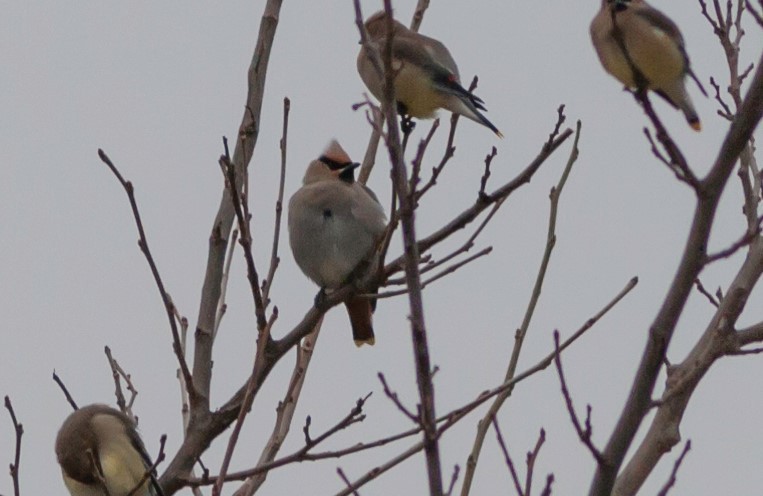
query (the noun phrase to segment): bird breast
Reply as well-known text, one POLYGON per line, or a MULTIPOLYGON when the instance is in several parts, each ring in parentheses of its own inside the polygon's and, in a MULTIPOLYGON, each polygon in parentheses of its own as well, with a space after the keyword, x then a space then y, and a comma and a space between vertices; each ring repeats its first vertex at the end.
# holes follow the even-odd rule
MULTIPOLYGON (((303 272, 320 287, 334 289, 341 286, 359 263, 364 260, 375 246, 375 235, 365 221, 357 215, 359 195, 366 195, 359 184, 348 185, 339 182, 326 181, 305 186, 292 196, 289 207, 289 230, 291 247, 296 261, 303 272)), ((371 198, 362 198, 369 202, 371 198)))

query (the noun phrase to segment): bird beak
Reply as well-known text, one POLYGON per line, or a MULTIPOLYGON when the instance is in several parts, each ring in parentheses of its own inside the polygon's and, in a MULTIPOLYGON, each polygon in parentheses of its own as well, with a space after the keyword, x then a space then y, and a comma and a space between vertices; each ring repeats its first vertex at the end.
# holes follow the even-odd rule
POLYGON ((362 165, 359 163, 351 163, 340 169, 338 176, 340 179, 346 182, 351 183, 355 181, 354 174, 355 169, 362 165))

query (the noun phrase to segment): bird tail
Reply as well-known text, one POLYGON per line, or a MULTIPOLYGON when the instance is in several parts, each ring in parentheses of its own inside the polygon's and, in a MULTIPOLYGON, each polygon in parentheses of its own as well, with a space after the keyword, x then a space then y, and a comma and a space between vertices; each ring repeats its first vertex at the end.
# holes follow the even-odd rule
POLYGON ((375 345, 375 338, 372 323, 372 314, 373 312, 371 300, 356 296, 350 296, 345 303, 351 324, 354 342, 359 347, 364 344, 375 345))
POLYGON ((656 91, 658 94, 674 107, 681 110, 690 126, 696 131, 701 131, 701 124, 700 119, 694 107, 691 99, 682 81, 675 87, 670 89, 670 91, 666 91, 662 89, 656 91))
POLYGON ((443 84, 437 84, 438 88, 445 92, 451 94, 443 107, 451 111, 464 116, 491 129, 498 137, 503 138, 503 134, 479 111, 481 110, 486 111, 483 100, 469 92, 457 82, 449 79, 443 84))

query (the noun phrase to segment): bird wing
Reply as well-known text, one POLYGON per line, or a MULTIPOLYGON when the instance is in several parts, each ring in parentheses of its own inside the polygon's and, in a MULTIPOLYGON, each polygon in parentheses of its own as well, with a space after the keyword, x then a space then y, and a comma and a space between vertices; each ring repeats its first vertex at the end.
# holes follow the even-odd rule
POLYGON ((355 191, 355 197, 351 207, 352 216, 358 220, 364 229, 375 239, 383 233, 386 228, 386 216, 383 209, 376 196, 369 188, 359 183, 354 183, 353 188, 355 191))
POLYGON ((673 21, 661 12, 651 7, 634 9, 634 13, 642 18, 658 30, 662 31, 671 38, 683 49, 684 45, 684 39, 677 26, 673 21))
MULTIPOLYGON (((128 436, 132 445, 140 455, 144 462, 147 471, 153 464, 153 462, 148 454, 144 444, 136 429, 127 429, 128 436)), ((163 494, 156 477, 157 475, 156 470, 152 470, 149 475, 150 482, 149 489, 151 496, 158 496, 163 494)))
MULTIPOLYGON (((637 10, 636 14, 644 19, 657 29, 663 32, 675 42, 683 56, 687 74, 693 79, 703 94, 707 97, 706 91, 700 81, 691 69, 690 60, 686 51, 684 39, 677 25, 669 18, 660 11, 650 7, 637 10)), ((671 100, 664 95, 662 95, 667 101, 671 100)))
POLYGON ((437 40, 421 35, 416 36, 401 36, 393 39, 393 56, 402 63, 409 63, 422 68, 429 74, 433 83, 442 91, 453 94, 461 98, 467 98, 477 109, 486 110, 482 99, 472 94, 461 85, 458 70, 454 60, 445 46, 437 40))

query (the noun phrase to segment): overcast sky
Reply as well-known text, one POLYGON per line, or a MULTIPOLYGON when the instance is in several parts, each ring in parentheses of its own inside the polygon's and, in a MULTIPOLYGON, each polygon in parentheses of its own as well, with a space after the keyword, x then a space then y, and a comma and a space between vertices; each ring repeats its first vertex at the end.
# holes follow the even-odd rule
MULTIPOLYGON (((223 185, 217 162, 224 135, 234 139, 243 110, 248 69, 264 2, 47 2, 7 3, 0 24, 0 307, 5 329, 0 354, 0 394, 10 396, 25 430, 21 468, 22 495, 66 494, 52 450, 56 431, 71 409, 50 376, 56 369, 79 404, 114 401, 113 384, 102 347, 109 345, 140 391, 135 408, 148 449, 156 454, 160 434, 167 433, 170 455, 181 443, 180 403, 170 334, 162 304, 142 254, 126 196, 95 152, 102 147, 135 186, 149 242, 168 289, 181 313, 195 324, 211 226, 223 185)), ((693 211, 694 194, 653 157, 641 129, 647 120, 630 95, 599 66, 587 30, 600 2, 473 2, 433 0, 420 32, 444 41, 457 62, 466 85, 475 73, 490 119, 507 136, 502 140, 472 121, 459 122, 456 156, 418 212, 418 232, 425 236, 474 201, 485 155, 496 145, 491 181, 494 187, 512 178, 534 157, 552 129, 559 104, 565 103, 569 126, 582 119, 581 153, 561 199, 556 248, 520 363, 521 371, 551 351, 553 329, 568 337, 637 274, 641 283, 626 299, 564 356, 565 371, 578 408, 592 404, 595 443, 603 446, 622 407, 653 318, 677 266, 693 211)), ((335 137, 355 160, 361 160, 369 134, 364 114, 351 109, 365 90, 355 70, 358 37, 351 1, 298 2, 284 1, 268 74, 260 137, 250 169, 254 235, 260 272, 268 261, 278 174, 283 97, 291 99, 286 195, 300 186, 305 166, 335 137)), ((478 247, 494 246, 493 253, 426 289, 424 296, 439 413, 445 413, 501 382, 542 254, 547 226, 549 189, 557 181, 569 153, 571 140, 508 202, 479 240, 478 247)), ((407 429, 411 424, 383 395, 376 374, 381 371, 409 407, 417 401, 405 297, 380 302, 376 315, 377 345, 356 350, 344 310, 329 312, 283 455, 302 446, 301 424, 309 413, 316 433, 343 417, 361 396, 374 392, 366 406, 367 419, 326 444, 333 449, 407 429)), ((693 444, 672 494, 751 494, 763 487, 760 358, 722 359, 698 387, 680 430, 693 444)), ((519 387, 498 416, 512 454, 520 464, 543 426, 548 436, 536 468, 539 484, 549 471, 556 475, 555 494, 584 494, 595 464, 574 434, 552 368, 519 387)), ((228 297, 229 308, 216 344, 212 405, 219 406, 241 384, 249 370, 256 336, 252 305, 240 252, 235 260, 228 297)), ((307 480, 313 494, 333 494, 344 486, 334 470, 340 465, 352 480, 413 444, 408 440, 361 456, 279 469, 271 473, 261 494, 302 494, 307 480)), ((715 115, 716 104, 688 83, 705 130, 693 133, 679 112, 654 99, 656 108, 696 172, 703 174, 711 165, 728 124, 715 115)), ((695 1, 654 3, 681 26, 696 73, 708 88, 710 75, 727 85, 723 52, 695 1)), ((291 372, 293 354, 282 360, 261 392, 234 457, 233 470, 252 466, 272 428, 275 407, 291 372)), ((316 289, 294 265, 285 236, 272 298, 281 312, 275 336, 288 332, 311 306, 316 289)), ((421 455, 360 491, 363 495, 423 494, 428 487, 421 455)), ((710 252, 727 246, 745 230, 739 181, 733 175, 711 238, 710 252)), ((510 478, 491 433, 485 445, 472 495, 509 493, 510 478)), ((668 353, 679 362, 703 330, 713 310, 702 296, 693 294, 668 353)), ((442 438, 441 450, 446 481, 455 463, 464 468, 481 410, 442 438)), ((739 255, 710 267, 701 277, 707 288, 726 287, 743 257, 739 255)), ((748 21, 741 55, 742 67, 758 59, 763 40, 759 27, 748 21)), ((12 462, 13 429, 5 411, 0 416, 0 461, 12 462)), ((386 157, 382 153, 369 185, 384 199, 390 193, 386 157)), ((667 478, 676 449, 651 476, 642 494, 654 494, 667 478)), ((761 321, 761 290, 755 291, 739 325, 761 321)), ((431 146, 425 171, 435 165, 445 145, 442 128, 431 146)), ((214 474, 218 470, 225 435, 203 459, 214 474)), ((397 2, 398 16, 408 24, 415 2, 397 2)), ((469 236, 464 231, 434 253, 443 256, 469 236)), ((0 476, 0 494, 11 494, 11 480, 0 476)), ((380 8, 380 2, 364 1, 366 16, 380 8)), ((412 137, 420 139, 429 127, 422 121, 412 137)))

